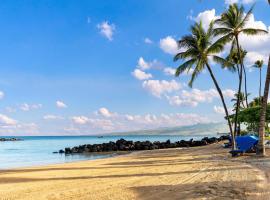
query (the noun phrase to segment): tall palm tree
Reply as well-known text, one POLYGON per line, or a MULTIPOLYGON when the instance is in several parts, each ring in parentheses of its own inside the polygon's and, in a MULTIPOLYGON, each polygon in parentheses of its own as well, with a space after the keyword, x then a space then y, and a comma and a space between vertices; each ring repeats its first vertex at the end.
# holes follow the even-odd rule
MULTIPOLYGON (((242 6, 238 6, 238 4, 233 4, 229 6, 229 7, 221 16, 219 19, 215 20, 215 22, 217 26, 217 28, 215 28, 215 34, 216 36, 220 36, 222 37, 218 40, 223 43, 234 42, 236 43, 238 53, 238 57, 240 61, 240 70, 238 91, 237 93, 241 92, 242 83, 243 69, 244 71, 243 61, 241 58, 241 54, 239 40, 239 35, 242 34, 250 35, 254 35, 262 33, 267 33, 267 31, 260 29, 250 28, 246 28, 246 25, 252 13, 253 9, 253 7, 248 11, 246 15, 245 16, 244 7, 242 6)), ((238 98, 236 111, 235 112, 235 123, 234 132, 236 132, 237 128, 238 115, 239 111, 240 103, 240 99, 238 98)))
POLYGON ((213 21, 209 26, 208 30, 204 30, 201 22, 199 23, 195 23, 195 25, 191 26, 191 34, 182 37, 178 42, 179 48, 183 48, 187 50, 179 53, 174 57, 174 61, 181 60, 185 60, 185 62, 178 67, 175 74, 177 77, 182 73, 191 69, 193 70, 190 81, 189 82, 189 86, 192 87, 194 81, 197 77, 205 68, 209 73, 212 79, 220 97, 224 108, 230 131, 232 138, 233 143, 232 144, 232 148, 235 149, 234 136, 228 111, 224 98, 223 94, 210 66, 209 62, 209 58, 212 57, 214 61, 223 65, 226 65, 227 61, 215 54, 222 52, 224 48, 224 44, 220 42, 213 42, 214 33, 213 30, 213 21))
MULTIPOLYGON (((265 84, 264 93, 262 104, 260 119, 259 128, 259 140, 257 150, 257 154, 263 156, 265 156, 265 148, 264 144, 265 130, 265 121, 267 105, 268 94, 269 90, 270 78, 270 57, 269 55, 269 59, 267 71, 265 84)), ((270 0, 268 0, 269 5, 270 4, 270 0)))
MULTIPOLYGON (((226 68, 232 72, 233 72, 237 71, 239 80, 240 80, 240 67, 241 63, 239 58, 238 57, 238 52, 237 48, 235 44, 235 42, 233 42, 229 55, 226 58, 226 60, 233 64, 230 66, 223 66, 223 68, 226 68)), ((245 67, 243 67, 244 76, 244 80, 245 96, 245 102, 247 107, 249 106, 248 101, 248 95, 249 97, 247 90, 247 77, 245 67)), ((240 50, 242 62, 247 54, 247 51, 243 50, 240 46, 240 50)))
POLYGON ((259 68, 260 76, 259 91, 259 97, 261 97, 261 73, 263 65, 263 60, 258 60, 254 63, 253 67, 257 68, 258 70, 259 68))
POLYGON ((270 78, 270 57, 269 55, 269 59, 267 71, 265 85, 264 91, 264 95, 262 99, 261 113, 260 117, 259 128, 259 141, 257 147, 257 154, 261 156, 265 156, 265 147, 264 143, 265 139, 265 121, 266 115, 267 103, 269 90, 270 78))

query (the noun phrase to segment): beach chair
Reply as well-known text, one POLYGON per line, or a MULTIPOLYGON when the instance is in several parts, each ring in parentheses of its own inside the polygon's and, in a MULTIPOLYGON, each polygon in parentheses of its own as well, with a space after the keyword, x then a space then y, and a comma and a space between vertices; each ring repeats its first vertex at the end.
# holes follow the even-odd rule
POLYGON ((251 135, 247 135, 245 136, 237 136, 236 139, 237 149, 235 150, 230 151, 230 152, 234 158, 236 156, 239 154, 242 154, 248 152, 256 152, 256 146, 258 142, 258 138, 255 136, 251 135))

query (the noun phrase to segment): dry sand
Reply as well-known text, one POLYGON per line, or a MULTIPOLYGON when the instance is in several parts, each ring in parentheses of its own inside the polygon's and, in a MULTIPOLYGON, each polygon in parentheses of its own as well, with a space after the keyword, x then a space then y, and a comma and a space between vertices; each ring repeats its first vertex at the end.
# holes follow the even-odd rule
POLYGON ((46 199, 51 200, 97 200, 131 200, 135 199, 142 200, 167 200, 198 199, 270 199, 270 194, 268 189, 268 178, 267 169, 270 169, 268 163, 270 159, 266 158, 255 158, 255 156, 244 156, 239 158, 233 159, 227 154, 228 150, 221 147, 221 144, 215 144, 210 146, 186 149, 176 149, 147 151, 135 153, 124 156, 92 161, 86 161, 40 167, 13 170, 0 172, 0 200, 42 200, 46 199))

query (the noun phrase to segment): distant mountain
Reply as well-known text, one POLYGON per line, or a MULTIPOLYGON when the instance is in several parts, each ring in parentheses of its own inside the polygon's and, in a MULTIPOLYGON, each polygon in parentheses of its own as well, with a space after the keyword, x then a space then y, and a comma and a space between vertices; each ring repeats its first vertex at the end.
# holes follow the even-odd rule
POLYGON ((190 126, 172 127, 167 127, 154 129, 148 130, 143 130, 124 132, 117 132, 110 134, 113 135, 205 135, 221 133, 228 133, 228 127, 226 124, 222 123, 211 123, 207 124, 198 124, 190 126))

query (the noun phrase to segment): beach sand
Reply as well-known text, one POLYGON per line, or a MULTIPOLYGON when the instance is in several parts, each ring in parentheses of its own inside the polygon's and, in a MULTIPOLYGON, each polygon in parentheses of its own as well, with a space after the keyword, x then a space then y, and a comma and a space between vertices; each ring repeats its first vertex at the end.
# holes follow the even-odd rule
POLYGON ((45 199, 52 200, 96 200, 130 200, 134 199, 145 200, 151 200, 214 199, 270 199, 270 192, 268 182, 268 172, 270 168, 270 158, 257 158, 254 156, 244 156, 237 158, 231 158, 228 153, 228 149, 223 149, 220 144, 209 145, 209 146, 184 149, 172 149, 138 152, 123 156, 91 161, 86 161, 40 167, 20 169, 0 172, 0 200, 41 200, 45 199))

